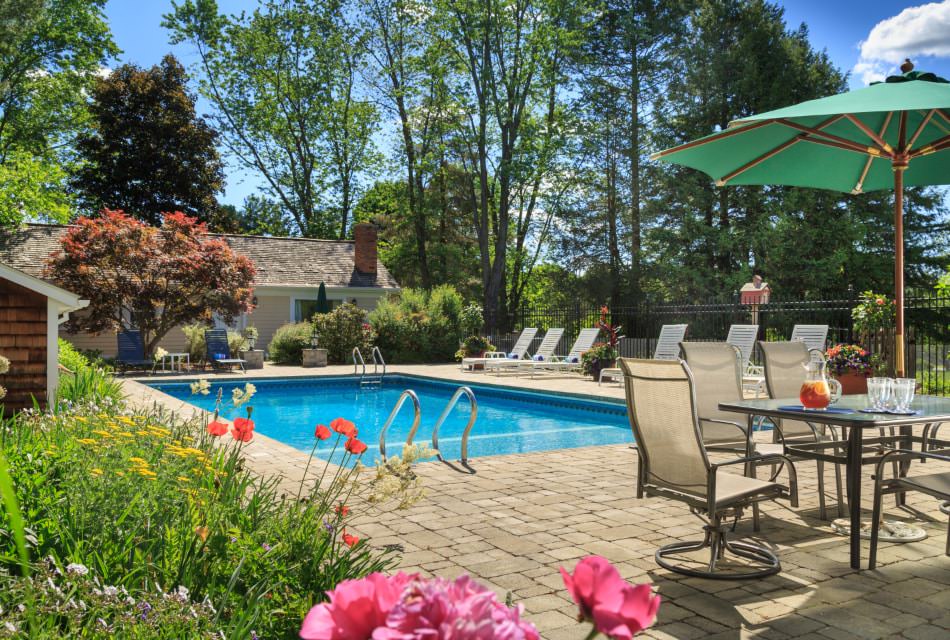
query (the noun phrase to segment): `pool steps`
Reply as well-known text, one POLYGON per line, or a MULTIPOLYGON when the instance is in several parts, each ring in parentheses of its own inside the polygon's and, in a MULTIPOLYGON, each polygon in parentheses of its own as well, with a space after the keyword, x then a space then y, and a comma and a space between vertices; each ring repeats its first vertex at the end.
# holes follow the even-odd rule
MULTIPOLYGON (((470 407, 470 416, 461 439, 461 457, 460 462, 464 465, 468 465, 467 446, 470 433, 477 419, 478 411, 478 404, 474 393, 469 386, 461 386, 455 392, 443 410, 434 426, 432 436, 432 447, 437 452, 437 456, 440 461, 445 462, 439 450, 438 437, 440 427, 463 395, 467 397, 470 407)), ((407 399, 412 401, 414 410, 414 419, 406 440, 406 445, 411 445, 416 434, 421 418, 421 406, 417 394, 411 389, 406 389, 401 393, 380 432, 379 439, 379 449, 382 459, 386 460, 386 447, 385 438, 390 426, 402 408, 407 399)))
POLYGON ((358 346, 354 347, 352 353, 352 357, 354 365, 354 374, 358 373, 358 366, 362 365, 362 370, 360 374, 360 387, 369 386, 381 386, 386 373, 386 363, 378 346, 374 346, 371 353, 373 365, 373 374, 367 374, 365 360, 358 346), (379 368, 380 364, 382 368, 381 374, 379 368))

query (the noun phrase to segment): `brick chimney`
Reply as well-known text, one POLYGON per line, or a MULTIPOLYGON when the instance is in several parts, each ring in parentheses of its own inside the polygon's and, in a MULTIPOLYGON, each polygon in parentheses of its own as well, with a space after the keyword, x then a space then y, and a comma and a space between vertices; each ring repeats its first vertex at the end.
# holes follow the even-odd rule
POLYGON ((374 275, 377 273, 377 230, 374 224, 367 223, 359 223, 354 226, 354 266, 359 273, 374 275))

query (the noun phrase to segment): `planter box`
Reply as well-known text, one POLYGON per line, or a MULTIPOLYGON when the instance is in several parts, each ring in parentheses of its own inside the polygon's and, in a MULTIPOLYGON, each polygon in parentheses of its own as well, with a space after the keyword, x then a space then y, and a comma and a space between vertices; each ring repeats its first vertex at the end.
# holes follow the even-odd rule
POLYGON ((327 355, 328 353, 326 349, 303 349, 303 359, 302 366, 310 368, 315 367, 327 367, 327 355))
POLYGON ((248 369, 263 369, 264 355, 263 350, 250 350, 240 352, 240 357, 246 361, 245 368, 248 369))
POLYGON ((867 375, 856 373, 837 374, 836 378, 842 387, 842 395, 858 395, 867 393, 867 375))

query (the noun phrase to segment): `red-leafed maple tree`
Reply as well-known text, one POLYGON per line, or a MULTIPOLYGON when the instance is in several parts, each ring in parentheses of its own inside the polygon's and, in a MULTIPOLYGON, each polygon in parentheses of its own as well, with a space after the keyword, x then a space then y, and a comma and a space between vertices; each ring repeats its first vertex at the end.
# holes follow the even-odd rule
POLYGON ((88 309, 71 317, 68 326, 70 330, 97 333, 109 330, 137 329, 141 332, 146 354, 151 354, 161 339, 174 327, 198 320, 210 320, 215 313, 228 323, 237 315, 252 309, 254 266, 249 259, 234 252, 224 240, 208 235, 206 225, 180 212, 164 214, 162 228, 152 227, 119 211, 104 209, 99 217, 78 219, 61 240, 61 248, 50 257, 46 268, 48 276, 60 286, 90 301, 88 309))

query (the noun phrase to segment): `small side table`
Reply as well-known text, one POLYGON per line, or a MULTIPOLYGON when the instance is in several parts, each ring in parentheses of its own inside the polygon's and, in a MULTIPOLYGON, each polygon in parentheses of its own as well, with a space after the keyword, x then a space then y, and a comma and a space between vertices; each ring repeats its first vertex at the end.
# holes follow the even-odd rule
POLYGON ((182 363, 185 362, 190 370, 190 353, 182 352, 177 352, 175 353, 168 353, 163 356, 161 360, 161 368, 163 372, 166 371, 166 362, 170 362, 170 370, 181 372, 182 370, 182 363))
POLYGON ((263 369, 264 355, 263 350, 250 350, 248 351, 241 351, 240 354, 241 358, 245 360, 245 369, 263 369))
POLYGON ((326 367, 328 362, 327 358, 328 354, 327 349, 303 349, 303 358, 302 367, 326 367))

